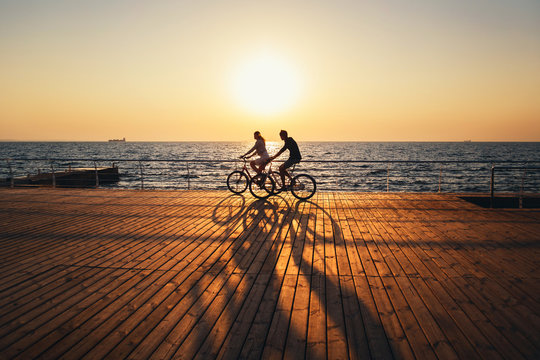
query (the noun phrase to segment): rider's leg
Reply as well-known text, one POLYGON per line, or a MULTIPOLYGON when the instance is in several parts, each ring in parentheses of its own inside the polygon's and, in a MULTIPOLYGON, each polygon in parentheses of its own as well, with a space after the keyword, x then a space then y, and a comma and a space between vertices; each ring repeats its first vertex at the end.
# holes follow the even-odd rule
POLYGON ((290 174, 287 172, 286 163, 280 164, 279 171, 282 183, 282 188, 285 188, 286 184, 285 177, 287 176, 290 180, 290 174))
POLYGON ((262 171, 258 168, 255 160, 252 161, 250 161, 250 165, 253 170, 258 174, 262 171))
POLYGON ((253 170, 258 174, 262 173, 264 170, 267 163, 269 162, 268 159, 262 158, 258 158, 258 159, 251 161, 250 164, 253 170))

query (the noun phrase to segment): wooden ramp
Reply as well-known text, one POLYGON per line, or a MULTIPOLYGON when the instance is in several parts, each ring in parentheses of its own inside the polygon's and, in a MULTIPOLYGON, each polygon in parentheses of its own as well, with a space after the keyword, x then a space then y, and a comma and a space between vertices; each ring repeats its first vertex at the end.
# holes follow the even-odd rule
POLYGON ((395 193, 317 193, 313 201, 299 202, 289 195, 271 198, 265 202, 224 192, 54 189, 0 189, 0 358, 40 359, 126 359, 212 358, 363 359, 478 359, 540 359, 539 280, 540 212, 536 210, 493 210, 480 208, 452 195, 395 193))

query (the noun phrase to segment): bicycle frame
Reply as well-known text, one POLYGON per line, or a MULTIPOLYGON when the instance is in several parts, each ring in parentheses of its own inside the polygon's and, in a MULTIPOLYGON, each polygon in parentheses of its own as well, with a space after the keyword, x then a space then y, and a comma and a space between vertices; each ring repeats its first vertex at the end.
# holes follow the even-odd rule
POLYGON ((252 176, 247 165, 248 160, 246 159, 248 158, 242 158, 243 162, 243 166, 241 170, 238 171, 241 171, 247 175, 248 179, 249 180, 251 181, 252 180, 254 176, 252 176))
POLYGON ((296 164, 289 168, 287 172, 288 181, 284 179, 284 184, 282 184, 281 177, 281 173, 272 169, 271 161, 267 162, 268 168, 262 172, 252 176, 247 165, 247 159, 241 158, 244 160, 242 168, 238 168, 227 176, 227 185, 230 191, 237 194, 244 192, 248 186, 253 196, 260 199, 265 199, 269 196, 278 194, 282 191, 291 191, 294 196, 301 200, 306 200, 310 198, 315 194, 316 188, 316 181, 309 174, 304 174, 294 175, 296 164), (246 180, 241 180, 243 176, 246 180), (285 185, 280 187, 278 184, 285 185))
MULTIPOLYGON (((273 175, 274 174, 278 175, 279 183, 283 182, 281 180, 281 172, 272 170, 272 165, 273 161, 269 161, 269 168, 266 172, 267 176, 272 176, 277 187, 278 183, 273 175)), ((287 170, 288 173, 289 174, 285 176, 286 180, 290 186, 290 184, 294 176, 294 172, 296 165, 297 164, 293 164, 293 166, 287 170)), ((286 185, 287 184, 281 184, 283 189, 286 185)))

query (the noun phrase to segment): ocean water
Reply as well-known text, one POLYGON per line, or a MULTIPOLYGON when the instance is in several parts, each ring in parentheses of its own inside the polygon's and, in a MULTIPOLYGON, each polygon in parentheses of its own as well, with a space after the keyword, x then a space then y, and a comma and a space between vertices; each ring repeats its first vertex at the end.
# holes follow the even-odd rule
MULTIPOLYGON (((513 191, 540 192, 540 143, 491 142, 487 143, 464 142, 298 142, 304 161, 295 168, 295 173, 309 173, 317 180, 318 190, 420 192, 489 192, 492 166, 513 168, 496 170, 495 182, 497 191, 513 191)), ((12 175, 16 177, 39 172, 63 171, 68 168, 118 165, 120 174, 120 182, 107 187, 130 188, 185 189, 226 189, 226 176, 232 171, 243 165, 237 158, 252 147, 253 142, 133 142, 119 143, 97 142, 0 142, 0 182, 12 175)), ((267 149, 271 156, 282 147, 282 142, 267 142, 267 149)), ((286 152, 276 162, 276 166, 287 158, 286 152)))

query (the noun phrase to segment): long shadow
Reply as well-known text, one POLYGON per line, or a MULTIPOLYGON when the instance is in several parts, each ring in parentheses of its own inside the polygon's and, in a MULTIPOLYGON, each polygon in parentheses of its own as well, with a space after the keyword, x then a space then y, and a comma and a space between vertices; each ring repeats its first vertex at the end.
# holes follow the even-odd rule
MULTIPOLYGON (((304 277, 309 284, 316 284, 322 276, 325 296, 319 296, 319 303, 323 304, 326 311, 326 325, 330 332, 338 335, 338 344, 333 345, 338 348, 342 338, 347 348, 349 358, 393 358, 391 348, 381 322, 377 314, 373 314, 363 302, 357 292, 363 285, 357 281, 359 277, 364 277, 364 274, 355 274, 353 269, 349 275, 342 275, 349 273, 350 266, 347 259, 338 259, 339 255, 346 256, 348 251, 356 251, 356 249, 346 249, 347 245, 344 241, 343 231, 330 212, 315 202, 311 201, 302 202, 297 201, 295 205, 295 211, 300 211, 300 206, 310 206, 309 213, 316 212, 316 221, 323 221, 324 234, 320 240, 324 241, 325 254, 319 254, 319 259, 325 259, 324 263, 314 261, 308 257, 304 256, 304 252, 293 252, 291 258, 297 268, 311 270, 307 272, 299 271, 299 277, 304 277), (330 247, 335 256, 335 266, 326 263, 327 258, 334 262, 326 253, 326 247, 330 247), (337 274, 328 268, 336 266, 337 274), (326 229, 329 224, 331 233, 326 229)), ((311 222, 300 222, 300 226, 306 226, 305 230, 300 229, 301 233, 311 234, 314 240, 318 237, 315 229, 306 225, 311 222)), ((366 281, 362 290, 369 290, 369 286, 366 281)), ((331 339, 327 339, 328 348, 332 346, 331 339)), ((312 295, 318 296, 320 292, 312 292, 312 295)), ((326 349, 328 356, 330 349, 326 349)), ((314 256, 316 250, 314 243, 314 256)))
MULTIPOLYGON (((152 347, 130 349, 131 356, 153 356, 157 358, 192 358, 200 348, 210 350, 215 349, 215 342, 210 333, 220 314, 231 315, 222 309, 235 296, 240 296, 243 303, 244 292, 236 290, 243 283, 254 279, 254 274, 247 274, 254 258, 264 244, 269 232, 279 220, 277 213, 278 206, 270 201, 253 201, 249 203, 242 195, 232 195, 220 201, 214 208, 210 216, 213 222, 219 229, 219 235, 211 235, 200 241, 213 250, 211 254, 207 254, 198 269, 184 280, 173 296, 174 302, 155 329, 142 330, 146 339, 156 336, 164 340, 152 347), (204 345, 206 340, 210 347, 204 345)), ((118 352, 108 354, 116 356, 118 352)))
MULTIPOLYGON (((340 224, 348 222, 337 213, 326 209, 316 201, 288 201, 289 197, 273 197, 268 201, 253 201, 250 196, 232 195, 211 204, 204 216, 204 224, 210 221, 220 231, 215 235, 207 231, 198 243, 214 248, 218 256, 207 266, 185 275, 194 277, 189 289, 172 281, 156 290, 177 286, 171 294, 175 301, 170 307, 189 304, 181 316, 171 316, 162 309, 163 319, 174 324, 162 333, 153 332, 154 327, 146 325, 146 318, 136 326, 142 345, 155 334, 166 339, 160 343, 168 347, 162 354, 181 358, 196 354, 203 357, 271 357, 274 351, 282 356, 284 351, 293 349, 298 358, 318 358, 317 344, 306 344, 311 328, 309 312, 317 305, 321 308, 325 346, 329 347, 323 355, 330 356, 333 348, 345 349, 344 358, 388 358, 405 356, 390 343, 374 306, 362 300, 373 295, 361 294, 362 289, 370 293, 370 279, 364 274, 342 275, 341 270, 348 260, 338 257, 364 242, 360 237, 347 242, 340 224), (309 310, 293 308, 307 292, 309 310), (328 262, 335 262, 338 273, 327 272, 330 266, 328 262), (306 315, 303 323, 294 316, 299 313, 306 315), (304 251, 306 246, 313 246, 313 251, 304 251), (334 258, 326 250, 335 252, 334 258), (182 297, 175 295, 183 291, 182 297)), ((160 241, 174 242, 179 239, 174 230, 169 236, 142 234, 137 241, 155 243, 145 251, 161 247, 160 241)), ((139 349, 133 350, 136 345, 126 343, 133 338, 126 336, 122 346, 129 349, 125 355, 137 357, 139 349)), ((103 239, 126 240, 128 235, 118 234, 113 236, 104 234, 103 239)), ((179 267, 162 273, 179 273, 183 270, 179 267)), ((159 342, 154 348, 144 349, 150 355, 160 346, 159 342)), ((176 216, 161 216, 166 224, 176 216)), ((9 232, 10 236, 21 236, 26 233, 9 232)), ((102 240, 99 234, 93 240, 102 240)), ((455 244, 450 240, 443 244, 455 244)), ((420 244, 432 244, 428 241, 420 244)))
MULTIPOLYGON (((344 246, 343 239, 341 228, 328 211, 313 201, 297 201, 291 206, 285 197, 273 197, 271 201, 254 201, 246 206, 247 200, 242 196, 235 195, 224 199, 215 207, 213 218, 215 223, 231 228, 241 222, 244 235, 230 242, 242 240, 242 249, 233 253, 229 261, 234 265, 233 274, 241 274, 241 279, 231 282, 229 273, 219 273, 214 281, 225 283, 217 295, 230 301, 231 307, 223 307, 225 313, 212 323, 194 329, 177 348, 174 355, 187 358, 198 353, 201 357, 253 358, 281 356, 308 357, 314 358, 330 355, 334 351, 349 358, 394 358, 392 351, 379 318, 363 304, 355 289, 359 289, 354 275, 342 276, 338 274, 328 274, 324 261, 315 263, 313 253, 326 247, 344 246), (297 299, 307 296, 312 305, 316 303, 324 311, 319 317, 324 327, 319 330, 329 333, 322 335, 325 343, 321 350, 319 344, 307 344, 308 332, 313 336, 308 320, 309 308, 302 312, 306 317, 300 325, 291 318, 292 308, 297 299), (317 220, 332 228, 324 230, 327 237, 321 237, 314 225, 317 220), (229 317, 228 328, 217 331, 213 326, 224 317, 229 317), (304 254, 303 250, 308 241, 314 249, 304 254), (290 295, 293 299, 288 299, 285 309, 282 303, 290 295), (295 353, 283 354, 286 349, 295 353), (217 279, 221 276, 229 277, 226 279, 217 279)), ((201 287, 195 290, 194 296, 200 297, 206 289, 201 287)), ((208 312, 200 315, 200 319, 212 316, 208 312)), ((317 254, 317 258, 325 260, 325 254, 317 254)))
MULTIPOLYGON (((164 312, 162 318, 175 323, 158 335, 165 340, 151 349, 142 349, 156 356, 189 358, 193 355, 212 357, 219 355, 229 358, 244 357, 255 358, 268 357, 294 348, 294 357, 319 357, 317 344, 307 346, 307 339, 310 334, 309 309, 300 311, 306 316, 302 324, 291 318, 292 308, 301 296, 309 298, 308 303, 317 304, 322 310, 320 318, 323 326, 325 355, 334 347, 340 348, 345 356, 351 358, 371 357, 393 358, 379 319, 362 302, 355 290, 355 277, 328 273, 324 262, 315 262, 313 254, 320 249, 344 246, 342 229, 327 210, 312 201, 289 203, 287 196, 276 196, 266 200, 257 200, 241 195, 231 195, 219 201, 210 212, 211 222, 219 227, 219 236, 208 235, 205 241, 220 252, 210 264, 195 273, 189 289, 182 289, 179 284, 176 291, 184 293, 168 311, 172 311, 175 305, 186 307, 178 317, 171 316, 172 312, 164 312), (303 252, 307 242, 313 247, 313 251, 303 252), (359 313, 351 313, 355 308, 359 313), (301 343, 290 343, 297 340, 301 343)), ((127 338, 108 355, 122 354, 137 357, 139 349, 127 344, 127 338)), ((153 328, 142 323, 132 330, 139 337, 145 339, 154 335, 153 328)), ((141 241, 154 241, 160 246, 152 234, 141 236, 141 241)), ((320 259, 326 260, 325 253, 315 255, 320 259)), ((174 236, 167 237, 158 240, 174 240, 174 236)))

